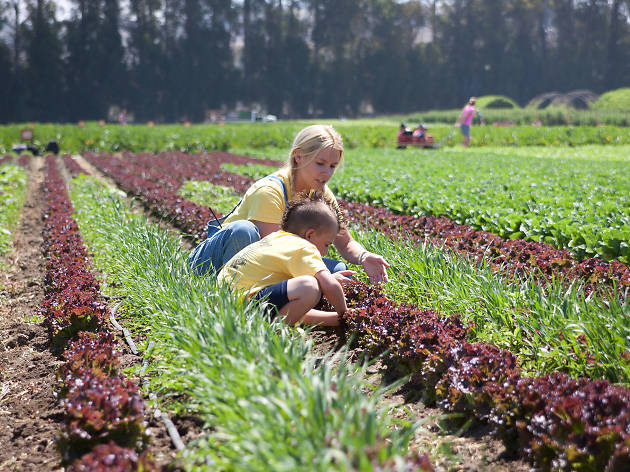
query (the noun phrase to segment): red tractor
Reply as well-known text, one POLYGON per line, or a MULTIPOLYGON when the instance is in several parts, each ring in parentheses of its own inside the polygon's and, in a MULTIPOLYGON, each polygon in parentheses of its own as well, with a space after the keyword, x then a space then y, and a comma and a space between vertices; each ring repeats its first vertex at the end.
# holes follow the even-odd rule
POLYGON ((427 129, 426 125, 420 124, 413 131, 406 126, 405 123, 402 123, 397 136, 397 149, 404 149, 408 146, 412 146, 422 148, 435 148, 437 147, 435 143, 434 138, 431 134, 426 133, 427 129))

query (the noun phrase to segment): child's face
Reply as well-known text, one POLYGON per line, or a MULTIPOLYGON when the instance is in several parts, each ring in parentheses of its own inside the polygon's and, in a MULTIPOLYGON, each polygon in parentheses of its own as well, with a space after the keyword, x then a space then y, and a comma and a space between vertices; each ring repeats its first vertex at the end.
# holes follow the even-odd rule
POLYGON ((305 234, 304 238, 316 246, 322 256, 327 256, 329 247, 333 242, 337 235, 338 229, 337 227, 329 227, 327 228, 320 228, 319 230, 311 229, 307 230, 305 234))

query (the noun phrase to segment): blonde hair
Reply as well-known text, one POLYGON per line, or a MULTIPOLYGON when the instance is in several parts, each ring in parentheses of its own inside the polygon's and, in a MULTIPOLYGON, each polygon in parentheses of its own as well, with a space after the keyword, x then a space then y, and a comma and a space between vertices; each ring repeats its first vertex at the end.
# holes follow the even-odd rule
POLYGON ((476 102, 476 98, 474 97, 470 97, 469 102, 470 105, 474 105, 476 102))
POLYGON ((340 163, 343 159, 344 155, 344 150, 341 137, 337 131, 330 125, 311 125, 304 128, 298 133, 294 139, 287 164, 293 175, 297 167, 295 159, 295 152, 299 149, 302 156, 306 157, 308 162, 315 158, 323 149, 330 148, 336 149, 340 154, 340 163))

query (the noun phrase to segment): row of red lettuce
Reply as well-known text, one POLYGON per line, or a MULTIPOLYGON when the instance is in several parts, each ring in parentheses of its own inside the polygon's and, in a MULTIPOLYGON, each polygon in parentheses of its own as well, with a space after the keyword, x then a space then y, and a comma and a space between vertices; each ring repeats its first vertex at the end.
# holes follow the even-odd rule
POLYGON ((40 308, 54 348, 63 360, 56 373, 58 382, 55 387, 65 419, 57 443, 62 462, 69 471, 139 470, 148 471, 156 469, 146 450, 148 439, 144 417, 145 406, 136 384, 122 374, 120 367, 120 351, 114 335, 106 329, 106 322, 111 314, 100 293, 99 283, 87 267, 88 257, 77 225, 72 216, 73 208, 68 196, 66 184, 57 167, 56 158, 51 155, 46 157, 45 193, 48 205, 45 213, 44 252, 46 260, 45 287, 46 294, 40 308))

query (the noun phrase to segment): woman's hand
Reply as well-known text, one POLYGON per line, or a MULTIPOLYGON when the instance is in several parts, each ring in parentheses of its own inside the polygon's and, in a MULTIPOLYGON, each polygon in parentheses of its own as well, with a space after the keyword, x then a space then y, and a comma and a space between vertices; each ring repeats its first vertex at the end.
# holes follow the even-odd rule
POLYGON ((349 284, 348 283, 354 281, 351 279, 347 277, 357 274, 355 273, 357 272, 350 270, 342 270, 344 271, 339 271, 331 274, 342 286, 349 284))
POLYGON ((362 257, 362 265, 370 281, 375 284, 379 284, 383 282, 387 282, 388 278, 386 268, 390 266, 388 262, 380 255, 368 252, 365 256, 362 257))

